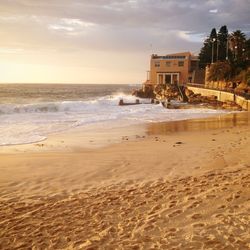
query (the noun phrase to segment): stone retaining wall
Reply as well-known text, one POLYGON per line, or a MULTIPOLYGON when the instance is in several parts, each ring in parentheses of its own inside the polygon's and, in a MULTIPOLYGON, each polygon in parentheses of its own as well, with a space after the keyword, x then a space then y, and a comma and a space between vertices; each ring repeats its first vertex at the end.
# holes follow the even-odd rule
POLYGON ((224 102, 229 101, 234 101, 244 109, 250 111, 250 100, 247 100, 243 97, 235 95, 232 93, 227 92, 223 91, 208 89, 201 88, 188 86, 188 89, 192 90, 195 94, 200 94, 204 96, 213 96, 211 95, 217 96, 217 100, 220 101, 224 102))

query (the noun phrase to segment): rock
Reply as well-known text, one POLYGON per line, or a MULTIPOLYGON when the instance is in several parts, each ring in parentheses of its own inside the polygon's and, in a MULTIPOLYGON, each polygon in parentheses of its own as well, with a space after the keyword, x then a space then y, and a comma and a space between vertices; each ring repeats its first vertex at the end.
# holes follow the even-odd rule
MULTIPOLYGON (((170 108, 177 108, 169 104, 171 100, 179 100, 193 104, 199 104, 203 103, 209 107, 220 108, 232 110, 243 110, 240 106, 233 102, 228 103, 228 102, 224 103, 217 100, 217 96, 213 95, 207 96, 203 96, 200 94, 196 94, 191 90, 184 86, 180 86, 176 84, 159 84, 155 86, 149 85, 150 84, 145 84, 142 89, 134 91, 133 95, 143 98, 152 98, 151 103, 166 103, 165 107, 170 108)), ((241 84, 237 90, 246 93, 250 92, 250 88, 245 89, 245 85, 241 84)), ((230 86, 225 84, 223 86, 226 88, 230 86)))
POLYGON ((209 96, 207 96, 207 99, 213 101, 213 100, 217 100, 217 96, 213 95, 209 96))
POLYGON ((227 101, 223 103, 222 106, 223 109, 227 109, 235 111, 241 111, 242 109, 243 108, 234 102, 230 101, 227 101))
POLYGON ((119 106, 125 105, 124 104, 124 102, 122 98, 119 102, 119 106))
POLYGON ((166 100, 166 99, 170 101, 170 100, 175 99, 179 99, 185 101, 188 101, 186 100, 187 99, 183 100, 184 97, 186 97, 185 91, 185 87, 179 86, 175 84, 167 85, 160 84, 156 86, 155 85, 154 91, 156 98, 160 100, 166 100), (181 95, 180 91, 181 89, 182 93, 181 95))
POLYGON ((143 85, 143 87, 142 88, 138 90, 134 90, 132 93, 132 95, 133 95, 140 98, 155 98, 155 94, 154 94, 152 85, 143 85))
POLYGON ((188 89, 189 88, 185 88, 185 93, 187 97, 191 97, 195 94, 194 93, 193 91, 188 89))

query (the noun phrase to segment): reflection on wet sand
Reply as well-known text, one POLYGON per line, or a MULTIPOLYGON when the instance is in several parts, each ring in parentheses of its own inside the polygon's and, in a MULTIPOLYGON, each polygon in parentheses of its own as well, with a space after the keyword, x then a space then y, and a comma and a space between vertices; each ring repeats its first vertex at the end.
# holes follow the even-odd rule
POLYGON ((199 131, 215 129, 228 128, 236 126, 245 126, 250 125, 250 112, 241 112, 239 113, 235 113, 208 118, 196 119, 180 121, 166 122, 149 124, 147 127, 147 134, 150 135, 154 135, 167 134, 175 132, 194 131, 199 131))

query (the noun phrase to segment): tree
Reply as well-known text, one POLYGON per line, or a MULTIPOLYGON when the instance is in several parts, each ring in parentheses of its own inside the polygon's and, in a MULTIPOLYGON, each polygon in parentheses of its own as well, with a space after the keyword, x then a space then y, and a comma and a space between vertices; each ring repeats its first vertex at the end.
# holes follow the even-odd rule
POLYGON ((215 62, 217 57, 217 49, 216 51, 217 45, 217 33, 215 28, 213 28, 210 35, 210 39, 211 53, 211 62, 215 62))
POLYGON ((229 53, 228 44, 228 40, 229 36, 227 26, 225 25, 221 27, 218 33, 218 37, 217 35, 218 41, 218 59, 219 61, 223 61, 226 60, 229 53))
POLYGON ((234 60, 238 62, 247 60, 246 59, 245 56, 246 39, 246 35, 240 30, 237 30, 233 32, 232 33, 230 36, 230 45, 231 49, 233 52, 234 60))
POLYGON ((245 55, 248 66, 250 66, 249 63, 250 65, 250 38, 246 40, 245 47, 245 55))
POLYGON ((205 40, 202 48, 199 55, 200 63, 200 68, 205 68, 208 64, 212 64, 210 68, 210 73, 209 79, 214 81, 221 80, 228 80, 234 78, 243 72, 248 71, 247 70, 250 65, 250 39, 247 39, 245 34, 241 30, 237 30, 233 32, 229 35, 228 30, 226 25, 223 26, 222 25, 217 35, 215 27, 211 32, 209 37, 205 40))
POLYGON ((215 28, 213 28, 211 32, 209 37, 204 41, 203 47, 202 47, 200 52, 199 55, 200 64, 199 64, 201 69, 202 67, 203 69, 209 64, 214 60, 216 59, 216 49, 215 49, 217 44, 216 43, 217 37, 217 33, 215 28), (213 60, 212 59, 212 49, 213 51, 213 60))
POLYGON ((200 52, 199 55, 199 64, 200 68, 204 69, 208 63, 209 64, 211 61, 211 55, 210 51, 209 38, 207 38, 204 42, 203 47, 202 47, 200 52))
POLYGON ((239 75, 241 71, 246 70, 248 65, 247 52, 248 54, 247 47, 247 43, 246 35, 240 30, 235 30, 237 31, 232 32, 230 36, 230 47, 232 51, 232 58, 231 62, 232 68, 232 76, 235 76, 239 75))

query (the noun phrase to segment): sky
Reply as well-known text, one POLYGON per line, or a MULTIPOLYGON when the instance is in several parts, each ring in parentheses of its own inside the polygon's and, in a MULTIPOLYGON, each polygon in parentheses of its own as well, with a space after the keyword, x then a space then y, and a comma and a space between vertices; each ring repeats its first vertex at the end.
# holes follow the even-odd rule
POLYGON ((115 83, 131 84, 144 82, 146 76, 146 72, 149 68, 149 62, 151 53, 163 54, 187 51, 198 54, 204 40, 214 26, 217 30, 223 25, 227 25, 230 31, 240 29, 249 35, 250 29, 250 18, 249 14, 250 0, 130 0, 0 0, 0 83, 115 83))

